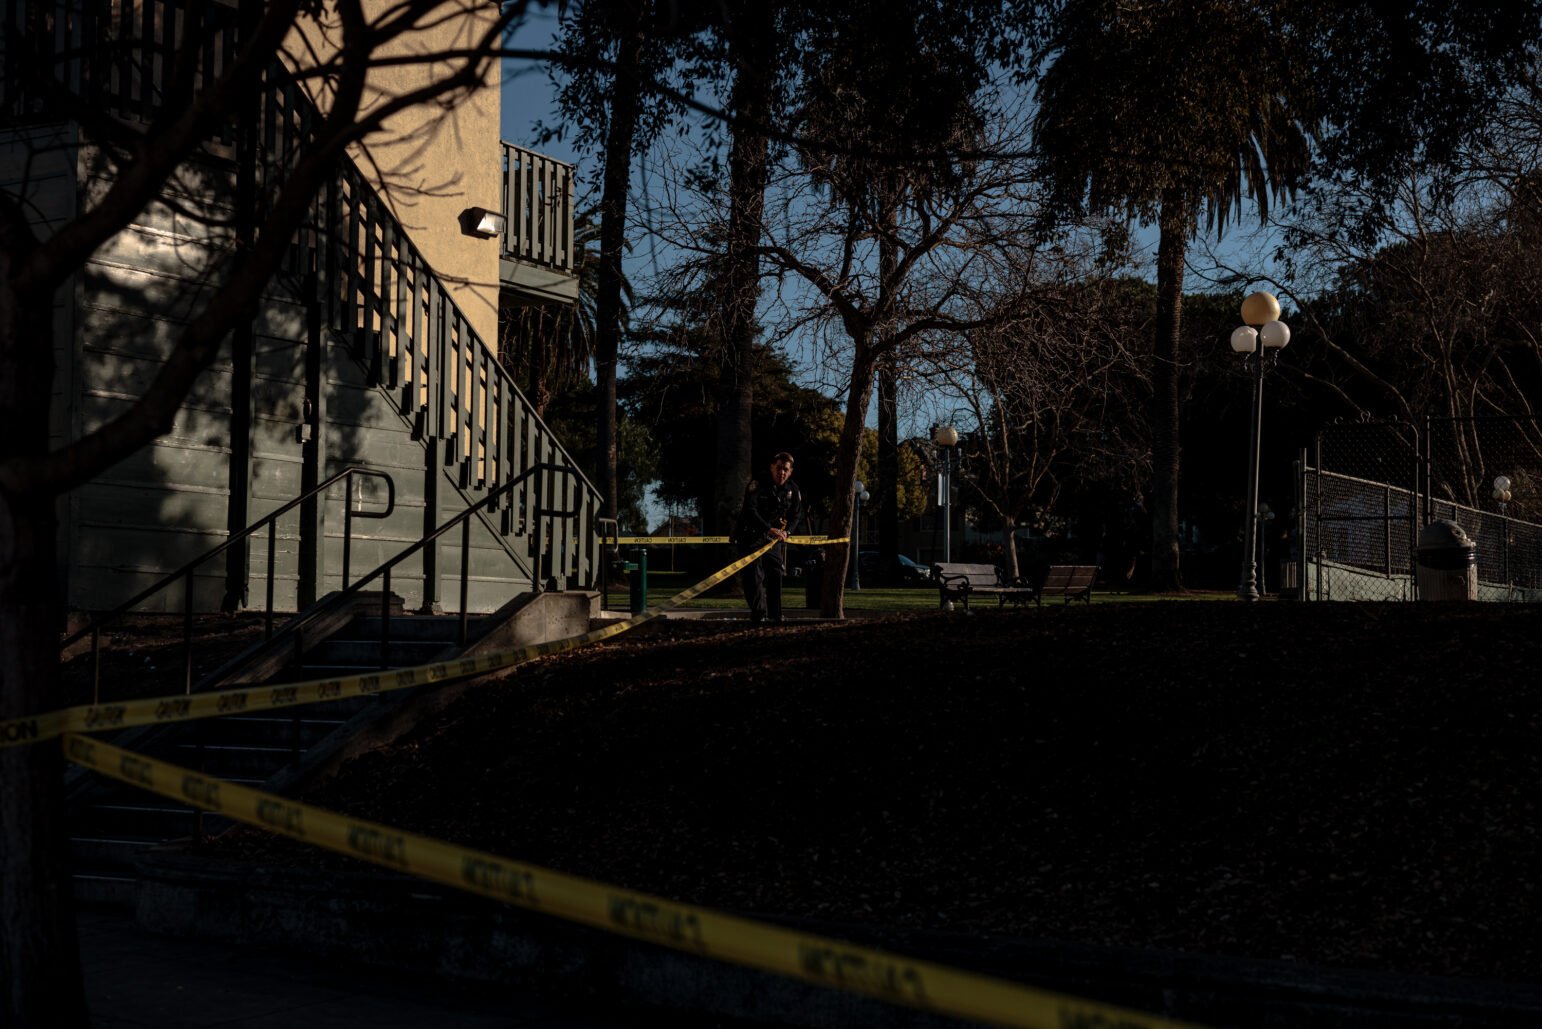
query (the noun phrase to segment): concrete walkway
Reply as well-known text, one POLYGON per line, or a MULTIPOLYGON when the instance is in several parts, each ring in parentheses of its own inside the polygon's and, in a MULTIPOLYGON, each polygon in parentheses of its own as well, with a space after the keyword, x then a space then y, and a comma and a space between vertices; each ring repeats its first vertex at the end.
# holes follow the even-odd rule
POLYGON ((365 968, 323 964, 290 954, 160 936, 139 928, 129 912, 101 908, 81 910, 78 920, 86 995, 95 1026, 116 1029, 198 1029, 216 1026, 240 1029, 338 1029, 361 1026, 384 1029, 538 1029, 576 1026, 600 1029, 645 1024, 648 1013, 606 1005, 600 997, 569 1003, 524 989, 443 983, 365 968))

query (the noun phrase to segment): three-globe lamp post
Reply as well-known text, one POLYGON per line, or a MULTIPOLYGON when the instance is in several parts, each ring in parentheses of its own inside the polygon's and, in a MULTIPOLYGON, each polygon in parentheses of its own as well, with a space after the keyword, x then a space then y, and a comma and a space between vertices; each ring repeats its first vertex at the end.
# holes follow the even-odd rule
POLYGON ((1241 306, 1242 324, 1230 335, 1231 350, 1253 361, 1253 389, 1247 486, 1241 574, 1237 594, 1239 599, 1252 602, 1261 599, 1258 587, 1259 485, 1263 405, 1264 351, 1277 352, 1290 341, 1290 329, 1280 318, 1281 309, 1276 297, 1264 290, 1247 295, 1241 306))

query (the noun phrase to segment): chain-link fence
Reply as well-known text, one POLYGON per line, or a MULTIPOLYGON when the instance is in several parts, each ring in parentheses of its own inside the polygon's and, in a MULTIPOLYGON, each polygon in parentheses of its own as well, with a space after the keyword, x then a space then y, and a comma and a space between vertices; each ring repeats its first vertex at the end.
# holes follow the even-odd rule
POLYGON ((1292 547, 1286 575, 1295 579, 1295 596, 1324 600, 1412 600, 1417 594, 1417 543, 1419 528, 1438 518, 1457 522, 1475 542, 1479 600, 1542 602, 1542 419, 1528 418, 1427 419, 1423 434, 1407 422, 1364 422, 1330 425, 1319 434, 1312 451, 1303 455, 1297 498, 1299 547, 1292 547))
POLYGON ((1414 550, 1419 516, 1418 489, 1418 433, 1411 424, 1400 422, 1359 422, 1331 425, 1318 436, 1314 450, 1303 464, 1298 509, 1299 552, 1303 562, 1296 595, 1315 600, 1405 600, 1414 598, 1414 550))
POLYGON ((1542 421, 1533 417, 1430 418, 1424 435, 1428 482, 1425 500, 1424 520, 1448 519, 1457 523, 1475 540, 1480 599, 1542 601, 1542 421))

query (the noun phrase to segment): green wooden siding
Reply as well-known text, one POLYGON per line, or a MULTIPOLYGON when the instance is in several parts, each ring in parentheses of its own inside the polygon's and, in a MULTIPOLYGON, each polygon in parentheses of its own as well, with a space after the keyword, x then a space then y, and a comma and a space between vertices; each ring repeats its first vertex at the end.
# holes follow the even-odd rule
MULTIPOLYGON (((170 432, 71 495, 64 518, 67 596, 72 608, 105 610, 227 538, 232 370, 228 346, 189 394, 170 432)), ((130 405, 151 383, 198 297, 219 285, 215 267, 223 253, 192 220, 159 206, 92 259, 75 292, 74 310, 61 310, 60 359, 75 372, 60 388, 58 405, 71 435, 93 430, 130 405)), ((425 522, 426 450, 401 408, 400 392, 373 385, 344 342, 330 337, 325 346, 326 462, 321 479, 352 465, 385 471, 396 483, 396 513, 384 520, 355 519, 351 567, 354 579, 421 538, 425 522)), ((306 323, 302 299, 279 282, 271 285, 255 325, 250 521, 256 521, 301 493, 302 449, 295 433, 303 418, 306 323)), ((531 586, 524 556, 478 522, 472 527, 470 609, 488 612, 531 586)), ((341 587, 345 504, 378 511, 380 484, 361 478, 357 497, 345 498, 339 485, 326 500, 323 593, 341 587)), ((281 520, 274 543, 275 605, 293 611, 297 598, 300 528, 297 510, 281 520)), ((433 470, 440 481, 441 522, 483 494, 474 488, 460 489, 458 464, 433 470)), ((55 176, 53 190, 75 202, 104 188, 98 157, 87 148, 81 163, 87 170, 77 190, 73 174, 55 176)), ((440 559, 442 606, 458 609, 459 532, 446 539, 440 559)), ((223 595, 225 567, 217 558, 195 579, 195 610, 216 611, 223 595)), ((248 605, 264 603, 269 547, 265 532, 250 540, 248 605)), ((392 588, 415 610, 423 601, 423 561, 414 556, 393 572, 392 588)), ((179 198, 216 213, 228 180, 211 173, 199 179, 211 191, 203 197, 179 198)), ((178 587, 160 594, 145 610, 181 610, 183 594, 178 587)), ((65 212, 71 204, 53 196, 54 210, 65 212)))

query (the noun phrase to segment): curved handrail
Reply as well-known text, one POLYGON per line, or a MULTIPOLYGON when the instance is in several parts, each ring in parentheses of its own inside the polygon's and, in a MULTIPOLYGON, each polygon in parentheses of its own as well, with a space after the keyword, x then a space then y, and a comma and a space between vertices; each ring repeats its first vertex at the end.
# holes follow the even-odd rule
MULTIPOLYGON (((569 466, 550 462, 540 462, 530 466, 514 478, 492 490, 484 497, 370 572, 328 599, 333 602, 358 591, 378 578, 382 580, 381 643, 383 662, 389 645, 390 601, 390 570, 459 524, 462 530, 461 555, 459 642, 464 645, 468 636, 469 616, 467 608, 470 552, 469 537, 472 517, 493 504, 527 479, 542 472, 554 472, 582 480, 582 476, 569 466)), ((578 511, 540 507, 539 495, 531 515, 537 522, 542 516, 573 517, 578 511)), ((532 578, 538 580, 541 571, 532 568, 532 578)))
POLYGON ((191 690, 191 625, 194 571, 212 558, 245 541, 265 526, 269 532, 267 593, 265 613, 265 638, 272 637, 275 539, 277 520, 304 502, 323 493, 340 481, 347 481, 350 498, 345 507, 343 578, 347 582, 351 557, 351 522, 354 517, 382 519, 394 513, 395 501, 394 481, 388 473, 361 467, 349 467, 297 497, 161 579, 111 610, 92 619, 88 624, 64 639, 60 645, 62 651, 89 634, 92 639, 93 691, 94 703, 99 692, 100 634, 103 628, 114 623, 147 599, 179 580, 185 579, 184 622, 184 674, 186 689, 191 690), (359 511, 356 516, 351 506, 352 480, 356 474, 385 480, 387 493, 385 510, 381 511, 359 511))

